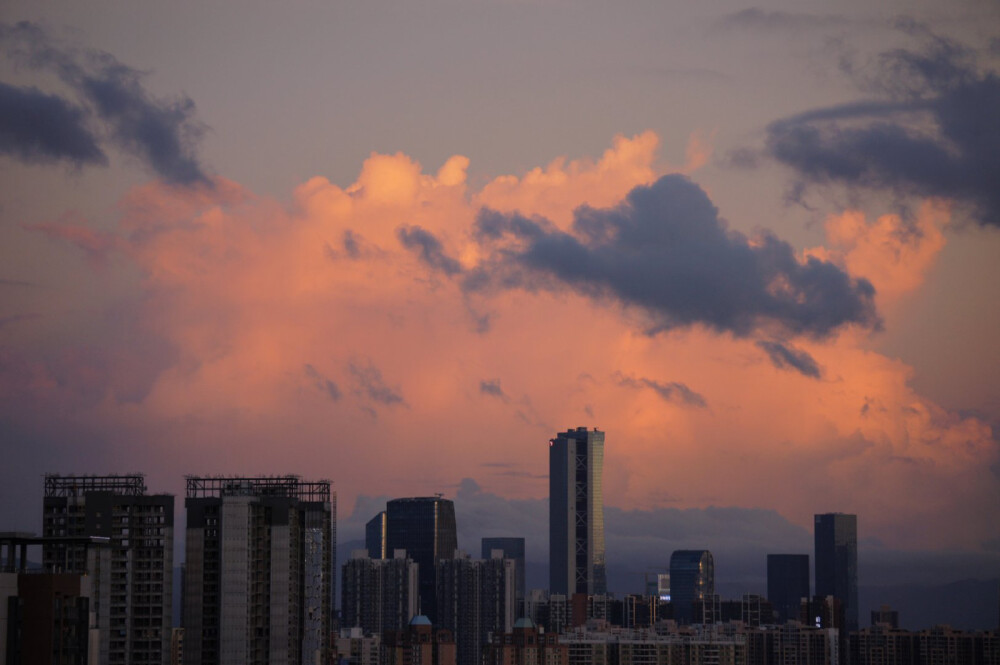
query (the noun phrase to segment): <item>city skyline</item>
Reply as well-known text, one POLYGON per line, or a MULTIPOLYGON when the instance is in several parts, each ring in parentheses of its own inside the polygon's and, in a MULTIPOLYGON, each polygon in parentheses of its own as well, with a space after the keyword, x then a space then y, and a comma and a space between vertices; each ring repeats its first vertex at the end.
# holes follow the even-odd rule
POLYGON ((677 549, 710 549, 732 583, 763 589, 765 542, 782 552, 811 552, 812 516, 836 511, 860 515, 859 593, 878 585, 920 590, 1000 576, 1000 315, 994 286, 1000 279, 1000 208, 996 195, 1000 7, 979 0, 791 3, 718 3, 509 0, 292 4, 231 11, 193 0, 129 7, 105 0, 82 5, 9 0, 0 12, 0 524, 41 533, 38 484, 44 473, 143 473, 154 491, 183 496, 185 473, 255 476, 273 469, 335 481, 347 541, 357 541, 379 498, 466 495, 461 549, 478 552, 480 537, 525 536, 530 580, 548 542, 546 441, 569 426, 601 427, 615 444, 603 477, 609 584, 624 590, 677 549))

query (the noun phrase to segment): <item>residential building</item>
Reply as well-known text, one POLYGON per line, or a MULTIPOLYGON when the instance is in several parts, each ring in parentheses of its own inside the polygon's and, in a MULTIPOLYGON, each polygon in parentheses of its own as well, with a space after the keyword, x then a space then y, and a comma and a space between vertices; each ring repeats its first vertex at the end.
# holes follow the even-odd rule
POLYGON ((458 663, 480 663, 490 634, 508 633, 512 631, 515 617, 515 564, 513 560, 504 558, 501 550, 492 550, 490 559, 471 559, 459 553, 451 560, 443 560, 438 563, 437 586, 437 608, 440 627, 451 631, 455 639, 458 663))
POLYGON ((71 476, 48 474, 44 479, 42 556, 44 569, 51 573, 64 572, 91 575, 92 600, 100 637, 98 661, 110 665, 166 665, 169 661, 172 620, 173 541, 174 496, 165 494, 148 495, 143 475, 71 476), (107 538, 109 543, 108 568, 101 565, 101 558, 84 539, 88 537, 107 538))
POLYGON ((367 550, 356 550, 343 566, 341 627, 345 629, 360 628, 364 635, 380 635, 387 631, 404 630, 418 613, 418 564, 408 557, 405 550, 396 550, 392 559, 369 559, 367 550))
POLYGON ((330 481, 303 482, 297 476, 263 477, 188 477, 185 505, 187 512, 186 545, 184 662, 188 665, 310 665, 329 657, 333 581, 335 500, 330 481))

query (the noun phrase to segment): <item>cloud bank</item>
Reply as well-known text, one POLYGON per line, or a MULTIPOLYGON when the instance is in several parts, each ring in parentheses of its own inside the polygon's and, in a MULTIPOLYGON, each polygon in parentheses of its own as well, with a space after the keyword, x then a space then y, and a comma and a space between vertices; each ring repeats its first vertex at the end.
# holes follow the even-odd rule
MULTIPOLYGON (((18 321, 22 335, 0 346, 0 432, 11 442, 9 506, 27 516, 44 471, 96 472, 146 470, 150 486, 180 493, 184 473, 295 473, 333 478, 346 513, 357 495, 453 495, 461 478, 474 478, 483 491, 526 503, 545 496, 548 441, 556 431, 583 425, 606 430, 605 502, 625 512, 734 506, 770 511, 807 530, 814 512, 859 512, 868 531, 897 547, 969 547, 998 538, 997 445, 986 422, 944 409, 912 389, 912 368, 869 347, 875 311, 919 287, 939 248, 948 211, 931 205, 920 218, 921 235, 897 217, 870 219, 853 210, 828 219, 826 243, 800 252, 767 231, 751 238, 727 229, 707 194, 687 177, 656 172, 656 135, 621 137, 598 159, 554 160, 548 166, 470 186, 464 175, 468 160, 455 155, 434 174, 404 154, 369 156, 354 183, 342 187, 319 176, 301 184, 284 203, 218 177, 211 188, 183 188, 157 180, 131 190, 119 204, 117 226, 100 237, 105 270, 136 276, 134 293, 80 331, 58 315, 18 321)), ((77 216, 41 232, 90 250, 96 226, 77 216)))

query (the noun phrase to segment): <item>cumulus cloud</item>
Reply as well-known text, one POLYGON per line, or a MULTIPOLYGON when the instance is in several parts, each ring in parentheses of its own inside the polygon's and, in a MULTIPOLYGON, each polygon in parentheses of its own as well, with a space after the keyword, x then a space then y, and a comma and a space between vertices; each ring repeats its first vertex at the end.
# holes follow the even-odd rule
POLYGON ((651 185, 634 188, 620 205, 607 209, 581 208, 576 211, 571 233, 559 230, 547 220, 483 210, 476 221, 476 236, 494 251, 494 259, 470 274, 466 287, 474 291, 493 285, 531 289, 569 287, 594 298, 611 300, 641 309, 649 315, 655 330, 702 324, 718 331, 747 336, 772 325, 792 333, 822 337, 847 324, 878 327, 871 284, 863 279, 854 279, 835 265, 811 257, 799 262, 791 246, 768 232, 753 240, 726 227, 703 189, 681 175, 666 175, 651 185))
POLYGON ((947 198, 965 206, 980 225, 1000 226, 1000 190, 996 187, 1000 166, 1000 135, 995 118, 1000 117, 1000 79, 995 72, 978 68, 974 51, 932 33, 922 26, 904 20, 899 27, 920 41, 920 48, 886 51, 870 68, 847 61, 844 69, 875 98, 839 106, 818 109, 773 122, 768 128, 767 149, 772 156, 795 171, 803 184, 838 184, 871 191, 887 190, 906 196, 947 198))
MULTIPOLYGON (((912 367, 871 349, 869 327, 829 302, 836 294, 872 312, 855 273, 892 259, 871 281, 913 290, 939 247, 930 228, 916 236, 894 220, 831 221, 825 245, 798 257, 778 239, 751 239, 727 231, 701 189, 678 175, 656 182, 654 136, 623 137, 600 159, 569 161, 473 187, 464 184, 461 157, 435 173, 405 155, 375 155, 364 162, 356 182, 341 186, 316 177, 295 188, 290 202, 260 196, 220 177, 213 188, 183 188, 156 181, 131 190, 118 207, 118 225, 93 237, 74 229, 95 229, 86 219, 67 219, 47 236, 113 257, 102 269, 141 277, 116 307, 99 318, 54 312, 7 327, 0 351, 0 421, 9 440, 47 438, 20 465, 10 493, 35 491, 46 460, 79 458, 66 442, 102 442, 81 470, 148 470, 150 485, 179 493, 193 453, 203 473, 293 472, 334 477, 345 514, 357 494, 430 495, 473 476, 483 493, 527 503, 482 516, 495 528, 533 512, 547 492, 548 440, 565 427, 596 426, 606 432, 605 501, 626 511, 741 506, 776 512, 793 525, 808 529, 814 512, 857 512, 890 546, 970 546, 997 536, 997 448, 988 423, 941 407, 914 390, 912 367), (606 306, 623 287, 629 257, 638 273, 658 277, 668 265, 677 279, 699 279, 729 290, 736 275, 755 279, 746 292, 770 304, 734 302, 741 315, 710 324, 730 301, 720 298, 665 334, 649 335, 630 313, 606 306), (826 380, 806 382, 798 371, 775 371, 755 341, 774 338, 812 356, 826 380), (580 271, 598 286, 578 286, 568 268, 545 272, 528 263, 529 252, 552 245, 599 262, 580 271), (410 250, 399 241, 401 221, 430 233, 464 269, 450 278, 424 259, 420 242, 410 250), (516 276, 525 288, 462 288, 477 269, 499 287, 516 276), (490 313, 489 331, 469 327, 470 307, 490 313), (816 324, 809 309, 822 304, 841 314, 816 324), (711 409, 684 404, 682 385, 697 393, 711 409), (766 294, 758 294, 767 275, 782 276, 766 294), (635 388, 613 380, 617 372, 636 381, 635 388), (489 394, 494 381, 510 401, 489 394), (351 258, 345 237, 359 250, 351 258)), ((710 292, 706 288, 651 281, 641 293, 710 292)))
MULTIPOLYGON (((204 128, 194 119, 195 103, 185 95, 166 100, 152 95, 142 84, 143 73, 120 62, 109 53, 91 49, 81 51, 60 46, 37 24, 22 22, 12 25, 0 23, 0 44, 9 56, 31 68, 53 72, 78 95, 80 104, 85 105, 119 147, 148 166, 167 182, 183 185, 211 184, 195 153, 204 128)), ((97 144, 97 134, 85 125, 86 114, 78 107, 52 95, 4 86, 0 91, 0 101, 10 113, 4 113, 4 143, 21 147, 12 152, 22 159, 44 156, 78 163, 104 164, 108 161, 97 144), (37 113, 30 122, 25 121, 24 114, 29 108, 37 113)))

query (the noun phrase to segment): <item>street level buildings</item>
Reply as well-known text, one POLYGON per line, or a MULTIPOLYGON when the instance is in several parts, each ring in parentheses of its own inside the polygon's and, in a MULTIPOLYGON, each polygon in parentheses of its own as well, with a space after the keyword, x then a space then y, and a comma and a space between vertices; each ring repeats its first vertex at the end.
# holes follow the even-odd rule
POLYGON ((550 592, 570 596, 576 593, 589 594, 603 594, 607 593, 602 480, 605 434, 597 429, 589 430, 584 426, 557 434, 550 442, 549 457, 550 467, 550 592))
POLYGON ((296 476, 266 477, 192 477, 187 477, 186 506, 187 514, 186 545, 184 662, 188 665, 308 665, 328 659, 332 611, 335 501, 329 481, 304 482, 296 476))

